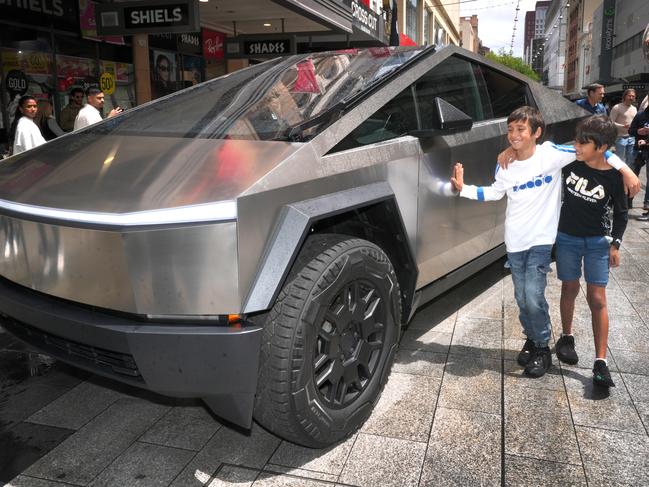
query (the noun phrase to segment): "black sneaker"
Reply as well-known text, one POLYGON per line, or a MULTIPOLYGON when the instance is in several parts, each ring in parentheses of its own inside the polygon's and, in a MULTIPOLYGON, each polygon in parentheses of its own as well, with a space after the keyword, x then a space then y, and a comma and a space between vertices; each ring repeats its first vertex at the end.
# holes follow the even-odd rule
POLYGON ((527 366, 531 359, 534 351, 536 347, 535 346, 533 341, 528 338, 525 342, 521 350, 518 355, 517 361, 519 365, 523 367, 527 366))
POLYGON ((611 387, 615 387, 615 385, 610 374, 609 368, 604 360, 595 360, 593 370, 593 380, 594 384, 598 386, 607 388, 611 387))
POLYGON ((649 212, 645 213, 643 213, 643 214, 636 217, 636 220, 641 221, 649 221, 649 212))
POLYGON ((536 379, 542 377, 552 364, 551 352, 548 346, 544 347, 536 348, 530 361, 524 370, 525 374, 536 379))
POLYGON ((577 353, 575 349, 575 343, 574 336, 564 336, 566 335, 560 337, 556 344, 556 353, 559 360, 567 364, 574 365, 578 363, 578 357, 577 353))

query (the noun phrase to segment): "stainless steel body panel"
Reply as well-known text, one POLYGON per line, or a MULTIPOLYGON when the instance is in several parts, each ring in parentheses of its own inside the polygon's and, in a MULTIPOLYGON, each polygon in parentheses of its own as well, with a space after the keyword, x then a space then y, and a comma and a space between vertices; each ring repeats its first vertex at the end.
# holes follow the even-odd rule
POLYGON ((420 172, 417 259, 419 270, 417 288, 423 287, 491 249, 504 241, 504 213, 506 198, 496 202, 480 202, 454 197, 450 198, 435 191, 440 185, 449 181, 455 160, 464 164, 467 183, 479 185, 490 185, 494 179, 496 155, 505 148, 506 125, 504 120, 475 124, 469 135, 465 133, 454 135, 437 137, 423 144, 424 154, 420 172))
POLYGON ((239 263, 240 286, 243 295, 247 295, 258 271, 261 257, 278 219, 281 208, 288 204, 311 199, 323 194, 329 194, 378 182, 387 182, 392 189, 398 203, 413 252, 416 240, 417 222, 417 185, 419 160, 421 152, 418 139, 408 136, 382 143, 328 155, 319 159, 310 151, 299 151, 255 186, 256 191, 266 187, 274 188, 290 174, 302 182, 244 196, 238 199, 239 245, 239 255, 255 256, 250 259, 241 259, 239 263), (302 178, 301 173, 317 174, 318 177, 302 178))
POLYGON ((144 315, 211 315, 226 314, 239 309, 236 233, 236 222, 230 222, 143 231, 119 232, 66 226, 29 221, 0 215, 0 239, 3 244, 3 253, 0 262, 0 275, 20 285, 64 299, 108 309, 144 315))
POLYGON ((70 135, 11 158, 6 164, 0 165, 0 199, 44 208, 113 214, 151 211, 233 200, 303 145, 288 142, 173 138, 169 137, 95 136, 83 133, 70 135))

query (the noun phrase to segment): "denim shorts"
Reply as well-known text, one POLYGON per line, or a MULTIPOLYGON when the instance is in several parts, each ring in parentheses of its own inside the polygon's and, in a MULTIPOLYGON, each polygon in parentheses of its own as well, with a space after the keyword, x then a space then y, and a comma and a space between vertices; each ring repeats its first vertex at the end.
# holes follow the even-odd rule
POLYGON ((556 262, 558 278, 562 281, 578 280, 581 276, 582 260, 583 260, 584 277, 587 283, 603 287, 607 286, 609 274, 609 253, 610 247, 609 240, 606 236, 583 237, 576 237, 558 231, 556 242, 556 262))

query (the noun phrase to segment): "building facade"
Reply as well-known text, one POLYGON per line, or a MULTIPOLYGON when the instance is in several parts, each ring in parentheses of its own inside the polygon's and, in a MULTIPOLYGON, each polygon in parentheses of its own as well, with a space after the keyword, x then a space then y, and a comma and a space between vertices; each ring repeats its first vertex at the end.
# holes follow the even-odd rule
POLYGON ((574 99, 583 96, 583 87, 588 84, 585 78, 590 71, 590 51, 592 43, 592 20, 595 9, 602 4, 602 0, 573 0, 567 7, 568 22, 567 23, 566 56, 564 95, 574 99))
POLYGON ((478 15, 473 15, 469 17, 463 17, 460 19, 461 35, 461 46, 472 52, 477 53, 479 52, 480 44, 480 40, 478 34, 478 15))
POLYGON ((532 52, 532 41, 535 37, 535 23, 536 11, 527 11, 525 15, 524 38, 524 59, 527 64, 531 64, 532 52))
MULTIPOLYGON (((610 69, 600 64, 594 72, 598 79, 593 75, 589 79, 593 81, 600 80, 605 82, 609 96, 614 100, 620 97, 623 90, 632 87, 636 89, 638 99, 642 99, 649 90, 649 62, 643 52, 642 40, 644 32, 649 22, 649 2, 641 0, 618 0, 615 4, 613 21, 614 29, 613 44, 610 59, 610 69), (610 79, 602 79, 609 70, 611 74, 610 79)), ((593 20, 594 26, 600 26, 600 32, 605 30, 607 17, 604 9, 600 8, 594 13, 593 20)), ((602 43, 597 43, 594 30, 593 52, 592 63, 595 58, 606 60, 606 56, 601 57, 602 49, 602 43)), ((602 36, 607 37, 605 32, 602 36)))
POLYGON ((546 16, 545 31, 546 41, 544 47, 543 70, 543 80, 549 88, 562 91, 564 87, 565 61, 567 26, 566 4, 570 2, 566 0, 553 0, 547 11, 546 16))

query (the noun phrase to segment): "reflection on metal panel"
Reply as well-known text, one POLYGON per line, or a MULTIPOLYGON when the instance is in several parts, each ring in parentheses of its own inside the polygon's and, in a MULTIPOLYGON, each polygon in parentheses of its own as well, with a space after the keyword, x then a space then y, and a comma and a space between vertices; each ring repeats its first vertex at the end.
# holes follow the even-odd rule
POLYGON ((424 145, 424 156, 420 175, 417 258, 419 269, 417 289, 461 266, 504 241, 504 213, 506 198, 496 202, 480 202, 458 197, 449 198, 435 193, 428 188, 436 186, 437 182, 449 183, 453 166, 457 160, 465 166, 465 180, 467 184, 490 185, 494 179, 496 159, 497 154, 506 147, 505 142, 506 125, 503 121, 478 124, 468 133, 435 138, 424 145))
POLYGON ((140 313, 164 315, 206 315, 236 313, 240 307, 238 291, 236 233, 236 222, 220 224, 184 227, 146 232, 132 232, 123 234, 136 306, 140 313))
POLYGON ((388 182, 393 189, 413 250, 416 239, 417 217, 417 183, 420 148, 418 140, 411 136, 330 155, 319 160, 312 152, 302 151, 295 156, 304 154, 304 158, 293 157, 257 184, 257 188, 269 187, 273 188, 280 187, 271 191, 261 192, 240 198, 238 210, 239 255, 256 256, 250 259, 242 259, 239 264, 240 287, 242 297, 249 293, 260 263, 257 257, 261 257, 265 246, 279 217, 279 211, 284 205, 379 182, 388 182), (300 183, 287 186, 288 175, 300 183), (311 178, 301 178, 308 173, 319 175, 311 178))
POLYGON ((0 260, 0 275, 20 285, 61 298, 94 306, 132 313, 156 315, 209 315, 235 313, 239 310, 236 237, 236 222, 184 227, 163 230, 120 233, 52 225, 0 216, 0 246, 2 253, 0 260))
POLYGON ((135 311, 132 293, 120 234, 116 233, 56 226, 0 216, 0 243, 3 253, 0 263, 0 275, 26 287, 55 296, 97 306, 127 311, 135 311))
POLYGON ((190 206, 235 199, 240 194, 302 145, 285 142, 266 142, 239 140, 220 140, 164 138, 160 137, 100 136, 78 134, 74 137, 64 136, 66 144, 53 142, 29 152, 29 157, 16 157, 11 159, 11 163, 0 166, 0 199, 33 206, 63 210, 119 214, 190 206))

